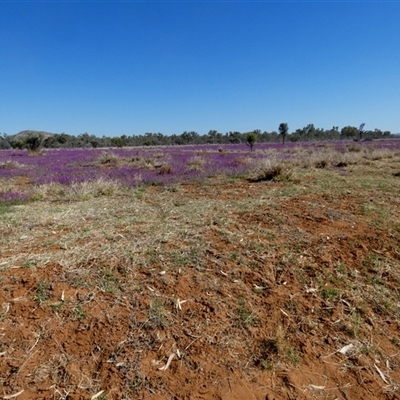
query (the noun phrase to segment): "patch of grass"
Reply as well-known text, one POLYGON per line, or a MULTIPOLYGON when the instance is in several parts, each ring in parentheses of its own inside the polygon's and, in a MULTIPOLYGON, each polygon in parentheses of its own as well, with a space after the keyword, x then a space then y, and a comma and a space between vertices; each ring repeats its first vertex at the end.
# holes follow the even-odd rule
POLYGON ((52 311, 58 312, 64 309, 67 303, 66 301, 61 301, 56 303, 50 305, 50 307, 54 310, 52 311))
POLYGON ((159 299, 156 299, 152 301, 152 302, 149 309, 148 316, 149 321, 153 327, 165 327, 168 325, 167 316, 167 312, 163 304, 159 299))
POLYGON ((309 280, 308 277, 307 273, 301 268, 299 268, 295 267, 294 269, 293 267, 293 272, 299 283, 303 285, 307 285, 309 280))
POLYGON ((239 173, 237 173, 235 174, 230 175, 229 174, 228 179, 230 182, 234 182, 238 180, 245 179, 246 177, 246 175, 242 173, 243 174, 239 173))
POLYGON ((71 311, 71 314, 74 319, 78 320, 82 320, 86 318, 87 316, 87 314, 85 310, 83 309, 81 304, 77 304, 71 311))
POLYGON ((363 319, 360 313, 356 310, 350 315, 350 319, 347 322, 345 326, 346 326, 346 332, 351 336, 355 338, 357 338, 359 335, 361 331, 363 322, 363 319))
POLYGON ((114 274, 113 270, 106 268, 105 268, 101 270, 99 279, 98 280, 99 289, 107 293, 116 294, 120 289, 118 283, 118 278, 119 277, 114 274))
POLYGON ((285 303, 285 307, 288 311, 292 312, 296 312, 297 305, 296 301, 292 299, 288 299, 285 303))
POLYGON ((260 361, 260 364, 263 370, 268 371, 272 371, 273 369, 273 364, 269 359, 265 359, 260 361))
POLYGON ((256 322, 256 318, 254 312, 252 312, 247 308, 245 299, 244 297, 240 297, 238 301, 239 305, 237 309, 236 310, 240 323, 245 327, 249 326, 253 326, 256 322))
POLYGON ((36 288, 35 292, 34 299, 40 305, 44 302, 50 298, 49 284, 45 281, 40 281, 36 288))
POLYGON ((291 346, 287 349, 286 353, 287 359, 291 362, 295 364, 301 363, 300 362, 301 360, 299 352, 293 347, 291 346))
POLYGON ((324 299, 333 302, 337 300, 340 294, 339 290, 335 288, 329 288, 325 287, 321 290, 321 294, 324 299))
POLYGON ((72 287, 77 289, 79 288, 83 288, 88 287, 88 285, 89 283, 87 279, 88 277, 89 276, 79 275, 75 274, 77 275, 72 275, 68 277, 68 282, 72 287))
POLYGON ((340 262, 336 265, 335 269, 338 273, 345 274, 347 273, 347 267, 345 263, 340 262))
POLYGON ((71 184, 70 186, 66 187, 64 194, 64 200, 71 201, 87 201, 97 197, 106 196, 110 196, 114 194, 122 189, 118 182, 111 180, 102 178, 95 181, 88 181, 76 183, 71 184))
POLYGON ((144 196, 146 192, 147 191, 143 188, 138 188, 132 191, 132 196, 137 199, 142 199, 144 196))
POLYGON ((374 273, 381 271, 382 267, 382 262, 379 257, 378 255, 371 253, 373 254, 367 254, 362 263, 362 268, 370 272, 376 272, 374 273))
POLYGON ((26 269, 34 267, 36 265, 36 261, 34 260, 26 260, 22 263, 22 267, 24 268, 28 268, 26 269))
POLYGON ((11 205, 0 201, 0 215, 12 212, 12 207, 11 205))

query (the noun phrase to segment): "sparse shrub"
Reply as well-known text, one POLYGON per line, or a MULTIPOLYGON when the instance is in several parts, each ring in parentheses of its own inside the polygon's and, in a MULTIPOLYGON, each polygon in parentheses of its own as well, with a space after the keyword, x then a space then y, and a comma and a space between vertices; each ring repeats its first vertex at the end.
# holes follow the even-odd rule
POLYGON ((353 165, 358 163, 362 160, 362 156, 361 152, 347 152, 341 153, 337 152, 335 158, 336 162, 336 166, 342 166, 353 165))
POLYGON ((135 156, 131 158, 131 162, 135 164, 137 164, 141 162, 142 161, 142 157, 139 156, 135 156))
POLYGON ((154 152, 154 157, 158 159, 160 158, 164 158, 165 156, 166 155, 162 152, 156 152, 155 154, 154 152))
POLYGON ((162 164, 158 169, 158 173, 161 175, 171 174, 173 171, 173 169, 171 165, 167 164, 162 164))
POLYGON ((196 171, 200 171, 204 165, 205 164, 205 160, 202 156, 198 155, 189 159, 187 165, 188 163, 189 170, 196 171))
POLYGON ((254 159, 250 157, 235 157, 231 162, 231 164, 235 166, 238 165, 251 165, 253 162, 254 164, 254 159))
POLYGON ((104 165, 117 165, 120 160, 120 157, 114 153, 110 151, 105 151, 100 154, 97 159, 97 162, 104 165))
POLYGON ((290 162, 277 159, 268 159, 259 164, 250 174, 249 180, 253 182, 266 181, 272 181, 276 182, 283 181, 291 181, 293 174, 292 166, 288 163, 290 162))
POLYGON ((360 152, 362 151, 362 147, 359 145, 354 144, 350 144, 346 146, 347 151, 352 152, 360 152))
POLYGON ((328 148, 321 148, 313 149, 308 149, 302 152, 298 153, 297 161, 298 162, 294 161, 303 168, 319 168, 321 169, 326 168, 335 163, 335 158, 338 153, 328 148))
POLYGON ((155 160, 151 158, 145 158, 143 162, 142 167, 149 169, 153 169, 155 168, 155 164, 156 164, 155 160))
POLYGON ((328 165, 328 161, 325 159, 320 159, 322 160, 319 160, 315 163, 315 167, 318 168, 322 168, 322 169, 327 167, 328 165))

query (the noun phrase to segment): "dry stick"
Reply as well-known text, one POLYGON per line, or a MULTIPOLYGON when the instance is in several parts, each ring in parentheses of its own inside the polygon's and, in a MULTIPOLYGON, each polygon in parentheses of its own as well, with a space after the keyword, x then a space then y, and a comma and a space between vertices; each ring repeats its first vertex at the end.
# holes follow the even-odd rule
POLYGON ((203 336, 198 336, 200 337, 196 337, 193 341, 189 343, 189 345, 185 347, 184 351, 185 351, 196 341, 202 337, 203 336))
POLYGON ((96 399, 100 396, 106 391, 104 390, 99 391, 97 394, 96 394, 91 397, 91 400, 95 400, 96 399))
POLYGON ((374 366, 381 378, 386 384, 390 384, 389 383, 386 378, 382 372, 377 366, 375 363, 374 366))
POLYGON ((17 397, 24 392, 24 390, 23 388, 20 392, 10 395, 3 396, 3 399, 11 399, 17 397))
POLYGON ((228 382, 230 390, 231 393, 232 391, 232 389, 229 377, 228 378, 228 382))
POLYGON ((168 369, 170 365, 173 358, 175 357, 175 353, 172 353, 169 357, 166 364, 162 367, 161 367, 157 369, 164 371, 168 369))

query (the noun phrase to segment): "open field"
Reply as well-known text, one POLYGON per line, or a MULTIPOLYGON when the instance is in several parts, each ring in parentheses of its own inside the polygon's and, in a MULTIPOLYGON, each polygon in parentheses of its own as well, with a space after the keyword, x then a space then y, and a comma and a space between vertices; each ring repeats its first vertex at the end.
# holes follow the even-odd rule
POLYGON ((106 150, 55 150, 31 157, 25 152, 0 151, 0 399, 221 399, 225 400, 254 399, 400 399, 400 141, 384 141, 364 143, 258 146, 252 154, 247 147, 106 150))

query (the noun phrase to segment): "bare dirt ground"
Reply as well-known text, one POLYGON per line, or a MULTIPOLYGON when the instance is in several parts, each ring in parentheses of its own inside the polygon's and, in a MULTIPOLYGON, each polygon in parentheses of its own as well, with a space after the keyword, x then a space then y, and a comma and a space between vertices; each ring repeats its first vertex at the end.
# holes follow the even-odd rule
POLYGON ((391 159, 339 170, 320 169, 300 171, 294 181, 281 183, 215 179, 204 185, 185 185, 169 188, 151 187, 73 201, 50 199, 3 209, 1 215, 0 280, 0 397, 21 399, 263 399, 400 399, 400 178, 393 173, 400 169, 398 160, 391 159))

